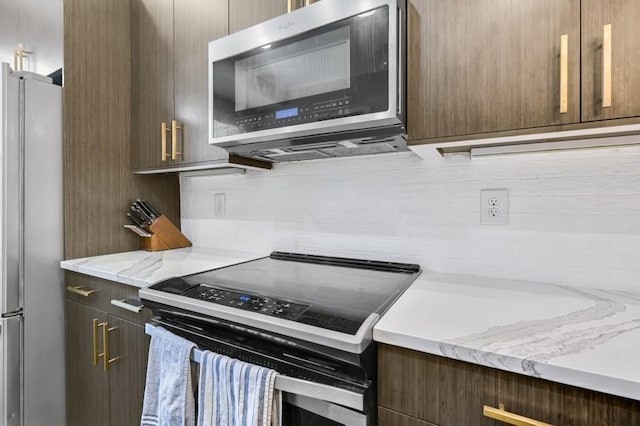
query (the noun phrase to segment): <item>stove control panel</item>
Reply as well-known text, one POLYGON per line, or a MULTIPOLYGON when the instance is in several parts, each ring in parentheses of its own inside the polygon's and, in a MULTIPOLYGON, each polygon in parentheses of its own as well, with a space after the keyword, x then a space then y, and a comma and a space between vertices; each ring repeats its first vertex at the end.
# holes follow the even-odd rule
POLYGON ((271 316, 283 318, 289 320, 295 320, 310 307, 310 305, 272 297, 268 296, 262 296, 239 292, 224 288, 212 287, 214 286, 200 284, 181 295, 193 298, 248 311, 252 311, 271 316))

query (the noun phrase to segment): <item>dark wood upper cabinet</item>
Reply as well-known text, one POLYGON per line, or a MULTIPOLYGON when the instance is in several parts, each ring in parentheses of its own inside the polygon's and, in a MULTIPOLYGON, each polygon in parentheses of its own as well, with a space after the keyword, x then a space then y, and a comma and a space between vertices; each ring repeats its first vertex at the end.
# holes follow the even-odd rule
MULTIPOLYGON (((229 2, 229 28, 231 33, 244 29, 270 19, 287 13, 288 9, 288 0, 263 0, 259 1, 251 0, 233 0, 229 2)), ((293 0, 293 7, 299 6, 299 0, 293 0)))
POLYGON ((640 116, 640 25, 640 3, 636 0, 582 0, 582 76, 583 98, 582 113, 583 121, 590 121, 640 116), (602 106, 607 97, 610 91, 610 107, 602 106), (605 28, 610 24, 610 38, 605 37, 605 28), (606 72, 604 66, 610 59, 610 68, 606 72))
POLYGON ((132 92, 132 166, 134 170, 157 169, 185 164, 218 159, 225 155, 223 149, 208 145, 208 42, 228 34, 228 2, 224 0, 188 0, 177 2, 170 0, 131 0, 132 92), (163 122, 166 126, 163 143, 163 122), (171 125, 175 119, 177 127, 171 125))
MULTIPOLYGON (((172 165, 173 161, 168 157, 162 158, 162 122, 166 123, 170 130, 174 113, 174 97, 173 0, 131 0, 131 126, 132 166, 133 170, 155 168, 172 165)), ((166 152, 170 153, 171 133, 166 133, 166 152)))
POLYGON ((499 1, 489 0, 410 0, 408 14, 408 80, 409 106, 408 127, 410 140, 415 140, 575 123, 580 121, 580 0, 499 1), (561 113, 561 35, 568 35, 566 71, 567 75, 567 113, 561 113))
POLYGON ((208 42, 228 34, 228 0, 183 0, 175 3, 174 14, 174 67, 175 103, 174 116, 181 124, 183 128, 178 135, 179 149, 181 153, 180 162, 189 163, 221 158, 222 149, 208 144, 208 89, 208 42))

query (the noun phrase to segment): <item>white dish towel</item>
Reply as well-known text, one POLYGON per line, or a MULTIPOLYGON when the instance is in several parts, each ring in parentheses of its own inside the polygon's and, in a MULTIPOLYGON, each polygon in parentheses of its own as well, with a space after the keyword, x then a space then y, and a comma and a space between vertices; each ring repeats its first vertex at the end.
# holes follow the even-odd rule
POLYGON ((282 396, 280 391, 274 388, 277 371, 244 362, 208 351, 204 351, 202 357, 199 380, 198 421, 197 426, 281 426, 281 418, 282 396))
POLYGON ((141 420, 141 426, 195 426, 195 398, 192 385, 190 355, 195 344, 160 327, 156 327, 151 338, 142 415, 141 420))

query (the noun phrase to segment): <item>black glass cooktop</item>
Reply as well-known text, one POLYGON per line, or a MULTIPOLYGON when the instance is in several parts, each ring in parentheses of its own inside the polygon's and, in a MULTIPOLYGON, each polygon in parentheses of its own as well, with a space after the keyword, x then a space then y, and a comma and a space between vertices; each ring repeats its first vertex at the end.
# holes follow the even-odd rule
POLYGON ((180 278, 175 278, 153 285, 151 289, 167 292, 198 300, 206 304, 211 303, 284 319, 349 334, 356 334, 363 323, 371 314, 382 314, 416 278, 420 271, 419 265, 275 252, 267 257, 180 278))

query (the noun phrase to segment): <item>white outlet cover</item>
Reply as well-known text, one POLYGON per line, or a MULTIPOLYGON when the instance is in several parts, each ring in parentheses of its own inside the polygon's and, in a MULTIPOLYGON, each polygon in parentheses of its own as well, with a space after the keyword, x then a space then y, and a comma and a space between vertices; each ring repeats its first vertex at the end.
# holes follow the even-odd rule
POLYGON ((509 222, 509 210, 508 189, 484 189, 480 191, 480 223, 483 225, 507 225, 509 222))
POLYGON ((214 197, 214 215, 217 217, 224 217, 226 214, 226 197, 225 193, 216 193, 214 197))

